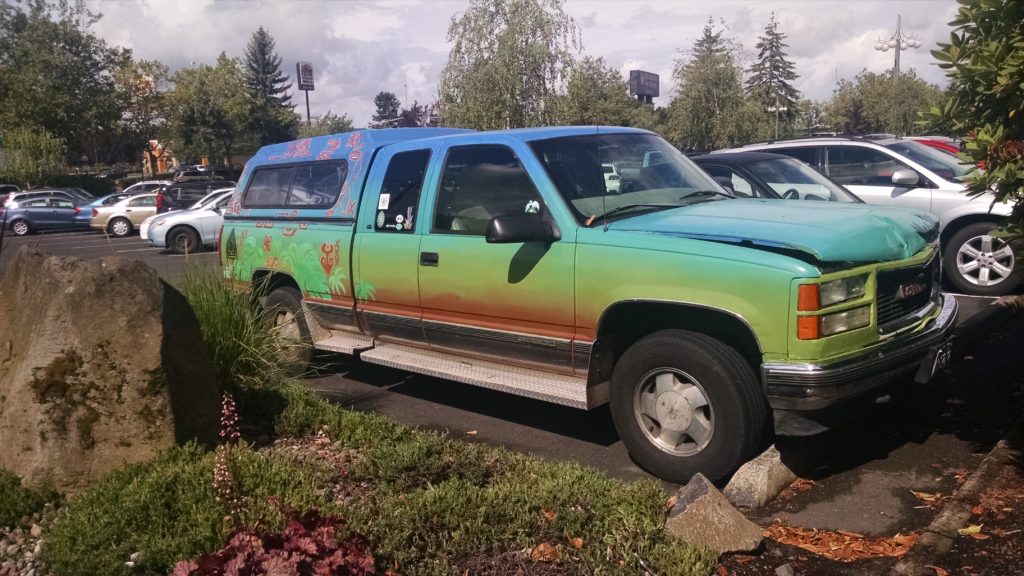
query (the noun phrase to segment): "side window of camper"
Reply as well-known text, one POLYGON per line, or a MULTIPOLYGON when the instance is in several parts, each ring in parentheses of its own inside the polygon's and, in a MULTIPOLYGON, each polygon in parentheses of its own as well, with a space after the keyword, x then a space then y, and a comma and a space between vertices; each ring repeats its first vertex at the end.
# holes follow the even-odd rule
POLYGON ((378 207, 376 223, 376 231, 413 232, 417 214, 420 196, 430 155, 430 149, 396 153, 390 161, 387 169, 378 199, 378 207))
POLYGON ((295 169, 292 165, 282 167, 271 167, 256 170, 251 177, 250 182, 243 197, 243 206, 250 207, 281 207, 286 206, 289 192, 292 182, 295 169))
POLYGON ((288 206, 306 206, 326 208, 334 204, 337 200, 344 181, 347 175, 347 163, 343 162, 317 163, 300 165, 296 167, 294 182, 288 197, 288 206))

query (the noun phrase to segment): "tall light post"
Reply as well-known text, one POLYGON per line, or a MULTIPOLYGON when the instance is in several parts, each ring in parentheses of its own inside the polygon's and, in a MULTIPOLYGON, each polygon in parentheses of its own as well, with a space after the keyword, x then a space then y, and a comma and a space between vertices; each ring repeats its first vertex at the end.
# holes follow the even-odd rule
POLYGON ((780 106, 779 97, 776 93, 775 100, 775 104, 766 109, 770 112, 775 112, 775 140, 778 140, 779 132, 779 113, 788 111, 788 107, 784 105, 780 106))
POLYGON ((893 100, 893 104, 890 108, 890 112, 892 117, 892 130, 897 133, 898 116, 897 105, 899 101, 898 94, 898 85, 900 73, 900 53, 911 48, 919 48, 922 44, 916 35, 903 32, 901 26, 901 15, 897 14, 897 29, 888 40, 883 39, 879 39, 873 47, 877 50, 883 52, 893 49, 895 54, 894 60, 892 96, 893 100))
POLYGON ((922 44, 916 35, 903 33, 901 26, 901 15, 897 15, 897 28, 895 32, 888 40, 883 39, 879 39, 873 48, 884 53, 890 49, 894 50, 895 55, 894 62, 894 78, 899 76, 900 70, 900 53, 911 48, 919 48, 922 44))

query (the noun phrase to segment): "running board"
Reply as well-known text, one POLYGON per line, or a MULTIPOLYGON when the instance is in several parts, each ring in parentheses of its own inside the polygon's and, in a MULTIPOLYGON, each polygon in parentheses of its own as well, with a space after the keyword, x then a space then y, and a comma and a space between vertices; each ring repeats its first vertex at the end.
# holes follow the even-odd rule
POLYGON ((608 402, 608 382, 587 388, 586 379, 538 370, 511 366, 494 362, 457 356, 447 353, 376 341, 374 348, 362 352, 358 355, 363 361, 450 380, 581 409, 590 409, 608 402))
POLYGON ((352 355, 356 353, 373 347, 374 343, 371 337, 342 331, 332 330, 330 337, 314 342, 313 347, 319 350, 348 354, 352 355))

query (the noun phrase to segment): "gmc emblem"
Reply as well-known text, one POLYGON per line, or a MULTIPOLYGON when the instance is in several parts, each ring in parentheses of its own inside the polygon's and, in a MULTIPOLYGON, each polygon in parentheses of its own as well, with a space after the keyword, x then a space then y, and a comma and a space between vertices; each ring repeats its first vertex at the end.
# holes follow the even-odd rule
POLYGON ((895 301, 904 300, 923 293, 927 288, 927 284, 923 282, 902 284, 899 286, 895 296, 895 301))

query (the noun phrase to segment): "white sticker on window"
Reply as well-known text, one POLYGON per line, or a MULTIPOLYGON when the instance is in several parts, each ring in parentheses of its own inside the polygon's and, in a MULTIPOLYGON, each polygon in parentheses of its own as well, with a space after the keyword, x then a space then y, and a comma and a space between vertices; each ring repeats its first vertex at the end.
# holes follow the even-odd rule
POLYGON ((383 193, 379 195, 378 208, 380 210, 387 210, 389 206, 390 202, 390 194, 383 193))
POLYGON ((531 200, 526 203, 525 209, 525 213, 530 214, 534 214, 539 213, 540 209, 540 203, 535 200, 531 200))
POLYGON ((402 214, 398 214, 395 218, 396 223, 400 224, 404 222, 404 217, 402 214))

